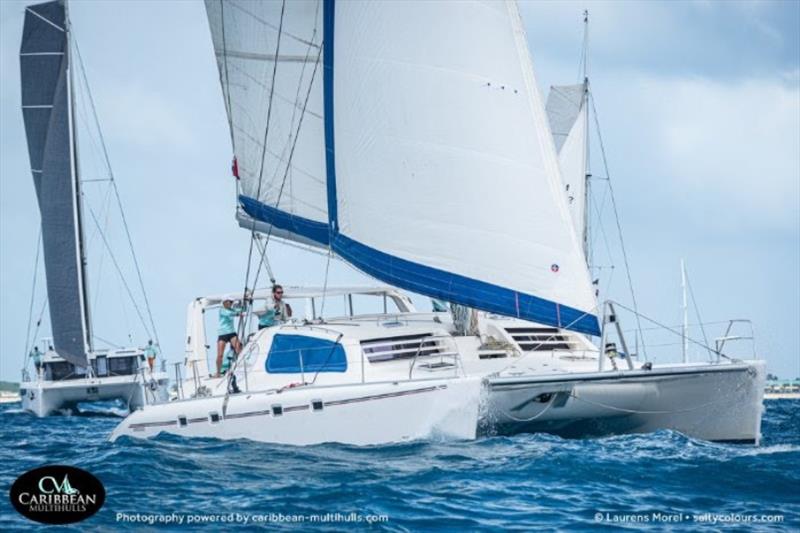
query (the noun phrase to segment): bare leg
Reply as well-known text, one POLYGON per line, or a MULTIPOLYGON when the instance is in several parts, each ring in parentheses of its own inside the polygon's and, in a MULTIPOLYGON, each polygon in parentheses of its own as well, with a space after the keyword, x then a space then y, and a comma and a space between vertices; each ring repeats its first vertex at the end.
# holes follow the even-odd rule
POLYGON ((240 342, 238 336, 231 338, 231 344, 236 355, 240 353, 242 347, 240 342))
POLYGON ((152 372, 154 367, 154 363, 155 359, 153 358, 148 358, 148 363, 150 370, 151 374, 152 372))
POLYGON ((218 340, 217 345, 216 371, 216 377, 220 376, 221 372, 223 357, 224 350, 227 343, 221 340, 218 340))

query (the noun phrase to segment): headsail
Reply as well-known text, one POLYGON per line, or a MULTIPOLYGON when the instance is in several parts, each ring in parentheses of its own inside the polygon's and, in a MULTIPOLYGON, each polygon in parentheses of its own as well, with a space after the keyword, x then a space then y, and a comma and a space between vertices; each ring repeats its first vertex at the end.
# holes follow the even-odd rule
POLYGON ((585 104, 586 84, 553 86, 548 96, 546 108, 555 146, 558 153, 559 164, 570 211, 572 216, 573 223, 585 253, 588 251, 586 240, 586 214, 587 128, 587 109, 585 104))
POLYGON ((384 281, 415 292, 475 308, 593 334, 599 333, 594 294, 563 192, 556 155, 536 83, 518 11, 515 2, 337 2, 325 0, 324 87, 329 218, 334 252, 366 273, 384 281))
POLYGON ((284 2, 256 2, 240 0, 206 0, 206 8, 230 126, 237 173, 240 179, 239 201, 241 209, 238 214, 240 225, 304 243, 328 246, 328 233, 326 199, 322 82, 322 6, 318 0, 295 0, 284 2))
POLYGON ((79 193, 73 160, 74 140, 70 122, 69 51, 64 1, 57 0, 26 7, 20 57, 21 69, 22 107, 32 172, 41 216, 42 235, 52 333, 56 352, 69 361, 84 368, 87 364, 86 351, 90 343, 84 284, 84 266, 82 262, 79 193))

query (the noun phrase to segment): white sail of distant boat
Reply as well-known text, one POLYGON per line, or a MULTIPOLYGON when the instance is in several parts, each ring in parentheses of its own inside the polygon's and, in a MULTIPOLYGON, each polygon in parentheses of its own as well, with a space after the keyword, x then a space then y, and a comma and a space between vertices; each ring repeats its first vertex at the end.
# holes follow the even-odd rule
POLYGON ((243 226, 302 242, 316 242, 370 276, 413 292, 482 310, 598 335, 597 305, 563 188, 558 162, 515 2, 476 2, 459 4, 457 19, 449 2, 250 2, 207 0, 206 4, 233 138, 240 207, 248 218, 240 217, 243 226))
POLYGON ((586 98, 588 81, 580 84, 551 87, 547 100, 546 109, 553 138, 558 155, 559 164, 565 192, 574 227, 587 259, 589 249, 587 231, 587 157, 588 114, 586 98))

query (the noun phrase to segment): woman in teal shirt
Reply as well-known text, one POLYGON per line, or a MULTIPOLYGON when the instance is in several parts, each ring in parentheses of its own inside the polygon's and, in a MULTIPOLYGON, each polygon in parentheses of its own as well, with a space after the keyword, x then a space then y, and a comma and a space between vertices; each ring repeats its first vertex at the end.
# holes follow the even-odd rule
POLYGON ((217 355, 216 365, 217 369, 215 377, 220 377, 222 370, 223 356, 227 344, 230 343, 235 354, 238 355, 241 349, 241 344, 238 337, 234 323, 234 318, 243 314, 245 309, 241 306, 233 307, 233 301, 228 299, 223 302, 223 307, 219 309, 218 330, 217 355))

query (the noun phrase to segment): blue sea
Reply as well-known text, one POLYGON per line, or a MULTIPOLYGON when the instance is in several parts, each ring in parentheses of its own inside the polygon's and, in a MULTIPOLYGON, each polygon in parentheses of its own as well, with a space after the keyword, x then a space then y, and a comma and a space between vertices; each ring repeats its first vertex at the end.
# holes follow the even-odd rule
POLYGON ((97 409, 92 415, 57 416, 39 420, 20 411, 18 404, 0 408, 0 482, 4 489, 0 531, 40 530, 12 509, 6 494, 17 475, 44 464, 67 464, 88 470, 102 480, 108 493, 104 507, 92 518, 65 528, 76 531, 107 531, 112 529, 185 531, 200 528, 211 530, 331 530, 366 529, 391 531, 533 529, 552 530, 651 529, 768 531, 800 529, 800 400, 766 401, 762 446, 712 444, 669 432, 588 440, 567 440, 542 434, 484 438, 473 442, 430 441, 371 447, 332 445, 290 447, 241 441, 193 440, 165 437, 149 441, 123 439, 112 445, 105 439, 117 422, 113 407, 97 409))

